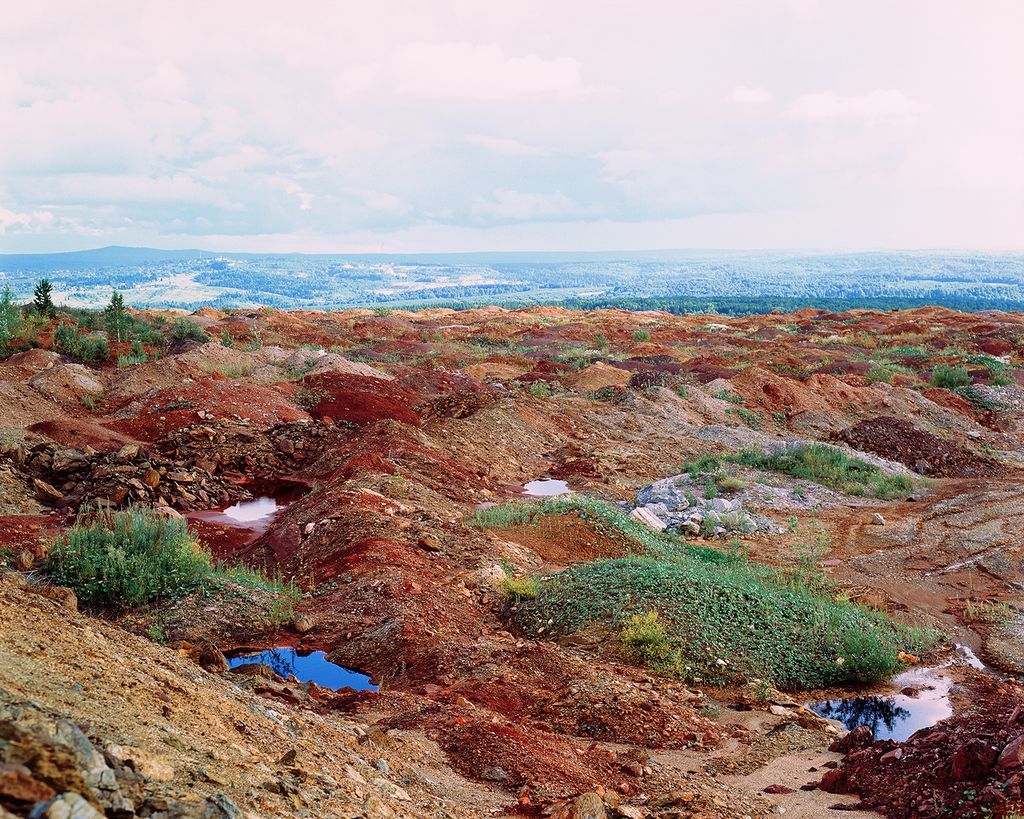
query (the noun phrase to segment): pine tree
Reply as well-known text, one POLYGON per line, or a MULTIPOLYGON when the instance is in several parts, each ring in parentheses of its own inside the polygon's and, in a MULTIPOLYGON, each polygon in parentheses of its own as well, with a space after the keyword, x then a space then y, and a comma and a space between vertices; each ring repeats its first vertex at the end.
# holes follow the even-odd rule
POLYGON ((52 300, 52 285, 45 277, 39 281, 34 290, 33 297, 33 305, 36 312, 43 316, 52 317, 56 316, 56 309, 52 300))
POLYGON ((106 325, 109 333, 115 337, 118 343, 126 339, 129 325, 129 316, 124 304, 123 296, 114 290, 110 304, 104 309, 106 325))

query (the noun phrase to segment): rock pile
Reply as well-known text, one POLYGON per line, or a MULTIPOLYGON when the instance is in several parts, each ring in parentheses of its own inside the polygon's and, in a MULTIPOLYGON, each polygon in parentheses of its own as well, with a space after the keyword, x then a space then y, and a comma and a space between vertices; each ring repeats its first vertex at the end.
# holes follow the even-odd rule
POLYGON ((255 429, 248 421, 222 419, 189 425, 173 432, 157 442, 158 451, 179 462, 193 464, 198 468, 214 474, 228 472, 259 478, 279 476, 281 470, 290 470, 314 460, 322 451, 327 442, 329 427, 321 422, 299 421, 281 425, 265 431, 255 429))
POLYGON ((910 421, 887 416, 881 416, 862 421, 841 433, 840 439, 852 447, 878 455, 884 458, 900 462, 921 475, 936 477, 953 477, 986 476, 998 474, 1003 470, 997 463, 980 455, 961 445, 916 428, 910 421))
POLYGON ((752 534, 757 532, 776 533, 782 530, 768 518, 753 514, 745 509, 741 500, 721 497, 704 498, 704 485, 699 485, 687 474, 681 474, 660 480, 641 489, 637 494, 635 516, 642 520, 651 516, 662 522, 668 530, 692 536, 726 537, 732 535, 752 534))
POLYGON ((8 460, 22 475, 38 500, 48 505, 64 508, 100 501, 119 507, 131 503, 195 510, 215 508, 248 496, 247 492, 199 468, 184 468, 178 463, 150 454, 138 444, 126 444, 115 452, 97 453, 89 448, 82 450, 62 446, 50 440, 41 438, 0 444, 0 458, 8 460))

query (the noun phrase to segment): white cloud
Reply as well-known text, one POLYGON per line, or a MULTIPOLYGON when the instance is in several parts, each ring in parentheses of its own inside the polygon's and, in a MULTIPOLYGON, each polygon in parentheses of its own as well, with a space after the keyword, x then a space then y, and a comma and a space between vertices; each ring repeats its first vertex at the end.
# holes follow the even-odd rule
POLYGON ((6 208, 0 207, 0 235, 5 235, 9 232, 39 232, 53 226, 56 220, 54 214, 47 210, 37 210, 31 213, 19 213, 6 208))
POLYGON ((1024 54, 1017 41, 1024 19, 1020 0, 991 0, 979 5, 871 0, 851 5, 804 0, 752 4, 743 0, 643 1, 633 15, 611 2, 526 0, 498 7, 457 0, 380 0, 372 5, 306 0, 302 14, 270 0, 126 4, 121 0, 9 4, 0 33, 0 250, 65 249, 104 240, 125 244, 200 246, 215 240, 221 249, 351 246, 427 249, 678 245, 876 245, 903 244, 1019 246, 1024 242, 1024 105, 1024 54))
POLYGON ((510 221, 526 221, 542 219, 563 219, 570 215, 578 215, 579 208, 573 200, 561 193, 530 193, 513 190, 500 189, 493 192, 492 197, 487 200, 479 199, 474 206, 474 212, 481 216, 501 222, 510 221))
POLYGON ((930 110, 930 105, 909 98, 898 89, 876 89, 862 95, 842 96, 833 91, 828 91, 803 95, 788 106, 787 113, 794 118, 813 121, 836 120, 855 120, 869 122, 911 120, 930 110))
POLYGON ((482 135, 471 135, 466 137, 466 141, 471 144, 476 145, 494 154, 509 156, 550 156, 552 152, 550 148, 526 143, 516 139, 482 135))
POLYGON ((730 99, 732 102, 744 105, 759 105, 771 102, 774 98, 773 94, 768 90, 757 86, 737 85, 731 90, 730 99))
POLYGON ((414 43, 399 49, 393 60, 394 87, 399 92, 430 98, 466 98, 480 100, 496 100, 523 95, 546 94, 568 94, 580 91, 582 84, 580 63, 569 57, 544 58, 536 54, 509 56, 498 44, 481 45, 463 42, 450 43, 414 43))

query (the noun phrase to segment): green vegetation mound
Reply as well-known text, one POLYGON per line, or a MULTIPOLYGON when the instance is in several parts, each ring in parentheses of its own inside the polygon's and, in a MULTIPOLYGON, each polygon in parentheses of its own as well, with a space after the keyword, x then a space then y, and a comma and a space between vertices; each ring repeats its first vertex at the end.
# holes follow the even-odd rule
POLYGON ((760 677, 784 689, 805 689, 872 682, 888 676, 899 667, 899 651, 920 652, 934 641, 933 635, 896 624, 883 615, 792 583, 781 573, 741 561, 713 564, 687 557, 670 560, 643 557, 590 561, 543 580, 535 597, 520 599, 510 612, 514 624, 529 634, 570 634, 594 622, 624 628, 624 643, 642 660, 656 670, 675 674, 692 682, 729 683, 760 677))

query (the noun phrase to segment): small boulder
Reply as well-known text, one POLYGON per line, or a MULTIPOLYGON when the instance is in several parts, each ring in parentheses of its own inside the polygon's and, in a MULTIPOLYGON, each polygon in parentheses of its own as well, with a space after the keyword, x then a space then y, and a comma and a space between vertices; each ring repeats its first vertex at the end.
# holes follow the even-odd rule
POLYGON ((867 726, 862 725, 855 728, 843 736, 836 740, 830 745, 829 750, 838 753, 844 753, 869 747, 874 743, 874 738, 872 730, 867 726))
POLYGON ((882 514, 878 512, 871 513, 870 522, 872 525, 883 526, 886 524, 886 520, 882 514))
POLYGON ((644 524, 655 531, 662 531, 667 528, 667 524, 658 518, 655 514, 645 507, 638 507, 629 514, 631 518, 644 524))
POLYGON ((591 792, 579 795, 571 802, 563 806, 553 815, 553 819, 605 819, 608 815, 601 797, 596 793, 591 792))
POLYGON ((997 766, 1001 769, 1019 768, 1024 764, 1024 734, 1017 737, 1005 746, 998 758, 997 766))
POLYGON ((293 630, 300 634, 304 634, 312 630, 316 623, 310 615, 303 613, 299 613, 294 616, 291 625, 293 630))

